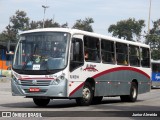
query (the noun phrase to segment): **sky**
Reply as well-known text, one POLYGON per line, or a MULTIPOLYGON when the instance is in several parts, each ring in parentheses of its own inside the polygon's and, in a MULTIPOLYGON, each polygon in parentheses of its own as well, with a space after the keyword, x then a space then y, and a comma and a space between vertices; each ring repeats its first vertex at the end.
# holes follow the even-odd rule
MULTIPOLYGON (((108 33, 108 29, 111 24, 115 24, 119 21, 124 20, 126 20, 130 18, 134 18, 137 20, 141 20, 139 19, 145 20, 145 22, 146 26, 144 30, 147 31, 148 27, 149 10, 150 0, 0 0, 0 32, 2 32, 9 23, 9 18, 14 15, 17 10, 25 11, 30 19, 36 21, 43 20, 44 14, 44 9, 42 8, 42 4, 50 7, 46 9, 45 19, 50 19, 54 18, 55 21, 61 24, 63 24, 67 22, 69 27, 72 27, 76 21, 76 20, 81 19, 83 20, 88 17, 93 18, 94 22, 92 25, 94 32, 105 35, 112 35, 108 33)), ((155 21, 159 19, 160 19, 160 0, 151 0, 151 17, 150 21, 155 21)), ((150 29, 154 25, 150 22, 150 29)))

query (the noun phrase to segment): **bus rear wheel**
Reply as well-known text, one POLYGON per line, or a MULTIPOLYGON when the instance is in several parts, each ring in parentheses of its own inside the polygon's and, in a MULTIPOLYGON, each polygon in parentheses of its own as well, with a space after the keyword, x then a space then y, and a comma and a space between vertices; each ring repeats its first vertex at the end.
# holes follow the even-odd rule
POLYGON ((43 106, 47 106, 50 101, 50 99, 45 99, 33 98, 34 103, 38 106, 45 107, 43 106))
POLYGON ((82 97, 76 99, 76 103, 81 106, 87 106, 91 104, 93 96, 93 92, 92 87, 88 82, 86 84, 85 82, 84 88, 83 86, 82 97))
POLYGON ((130 90, 130 95, 126 95, 120 96, 121 100, 121 101, 126 102, 135 102, 137 100, 138 92, 138 87, 136 83, 134 82, 132 82, 130 90))

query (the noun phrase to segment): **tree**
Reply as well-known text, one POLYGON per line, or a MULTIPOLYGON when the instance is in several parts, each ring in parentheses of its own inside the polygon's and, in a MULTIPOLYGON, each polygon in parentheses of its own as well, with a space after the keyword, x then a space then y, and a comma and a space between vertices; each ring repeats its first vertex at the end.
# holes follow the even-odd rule
MULTIPOLYGON (((68 23, 67 23, 60 25, 59 23, 55 22, 53 22, 55 21, 51 19, 47 19, 46 21, 45 19, 44 26, 46 28, 48 28, 53 27, 51 28, 56 27, 63 27, 63 28, 68 26, 68 23)), ((29 24, 29 29, 32 29, 43 28, 43 21, 31 21, 30 26, 29 24)))
POLYGON ((93 30, 91 24, 95 22, 94 21, 93 18, 85 18, 85 20, 80 20, 82 19, 77 20, 75 24, 74 24, 72 28, 74 28, 86 31, 93 32, 93 30))
POLYGON ((28 30, 29 24, 29 18, 27 17, 27 13, 26 12, 17 10, 15 14, 16 15, 14 15, 11 17, 10 18, 11 26, 15 29, 19 31, 20 30, 21 31, 28 30))
POLYGON ((9 41, 16 42, 17 38, 17 30, 12 27, 9 25, 5 28, 7 29, 3 31, 0 38, 2 40, 0 41, 4 41, 8 42, 9 41))
POLYGON ((108 29, 108 32, 113 34, 112 35, 112 36, 120 38, 122 38, 133 41, 133 39, 135 36, 137 40, 140 39, 141 34, 143 26, 144 27, 145 27, 144 20, 140 20, 136 21, 133 17, 133 19, 129 18, 128 20, 122 20, 118 22, 115 24, 110 25, 108 29))
POLYGON ((151 48, 151 55, 152 59, 156 60, 160 59, 160 19, 157 20, 153 22, 153 27, 146 36, 146 44, 149 44, 151 48))
POLYGON ((14 13, 16 14, 11 17, 10 18, 10 23, 7 27, 6 25, 6 30, 3 31, 0 36, 0 41, 6 41, 6 42, 10 41, 14 42, 18 40, 17 39, 19 31, 27 30, 29 26, 29 18, 28 18, 26 13, 24 11, 20 11, 18 10, 14 13))
MULTIPOLYGON (((43 22, 43 21, 31 21, 29 29, 32 29, 43 28, 43 22)), ((44 24, 45 22, 44 26, 45 28, 52 27, 60 27, 60 26, 57 22, 53 22, 52 19, 48 19, 44 21, 44 24)))
MULTIPOLYGON (((7 29, 3 31, 0 35, 0 41, 13 41, 13 42, 17 41, 17 37, 19 36, 19 31, 22 31, 32 29, 43 28, 43 22, 44 21, 31 21, 31 23, 29 17, 27 17, 27 13, 26 12, 17 10, 14 15, 10 17, 10 24, 5 28, 7 29)), ((46 20, 45 21, 45 25, 44 27, 67 27, 68 25, 68 23, 67 23, 60 25, 60 24, 56 22, 55 23, 53 19, 48 19, 46 20)))

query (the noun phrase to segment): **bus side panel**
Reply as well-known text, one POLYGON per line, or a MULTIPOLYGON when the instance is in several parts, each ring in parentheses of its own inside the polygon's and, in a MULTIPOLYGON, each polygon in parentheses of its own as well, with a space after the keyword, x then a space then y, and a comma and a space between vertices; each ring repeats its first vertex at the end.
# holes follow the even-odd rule
POLYGON ((143 82, 139 84, 138 87, 138 92, 139 94, 149 92, 151 89, 151 83, 143 82))
POLYGON ((113 81, 111 82, 97 82, 96 86, 95 87, 95 94, 93 95, 98 96, 109 96, 120 95, 124 95, 129 94, 129 92, 130 84, 124 83, 126 82, 120 83, 116 81, 117 82, 113 81))
MULTIPOLYGON (((160 87, 160 72, 159 71, 157 72, 152 71, 152 87, 160 87)), ((158 70, 160 69, 158 68, 157 68, 158 70)), ((157 66, 158 66, 158 65, 157 64, 157 66)), ((152 67, 152 69, 153 69, 153 68, 152 67)))
POLYGON ((130 84, 128 84, 129 80, 128 78, 127 80, 127 76, 129 75, 123 75, 126 74, 124 71, 118 71, 120 72, 116 72, 105 74, 95 79, 97 84, 95 86, 95 96, 105 96, 120 95, 124 95, 129 94, 130 84))
MULTIPOLYGON (((150 77, 144 72, 138 69, 130 67, 115 67, 117 68, 112 68, 105 71, 103 71, 91 77, 95 80, 95 90, 94 95, 97 96, 107 96, 124 95, 129 95, 130 93, 131 83, 132 81, 136 81, 138 85, 138 93, 144 93, 150 91, 150 77)), ((82 90, 84 83, 85 82, 75 82, 76 86, 74 86, 72 90, 70 89, 71 92, 70 92, 69 96, 72 97, 81 97, 82 95, 82 90)))
POLYGON ((73 82, 69 81, 69 90, 73 92, 70 92, 68 96, 71 98, 83 97, 82 96, 83 89, 84 83, 85 82, 76 82, 78 81, 73 82), (76 89, 74 89, 75 87, 76 85, 76 89))
MULTIPOLYGON (((105 71, 100 72, 97 74, 93 76, 91 76, 95 81, 95 93, 94 91, 95 96, 107 96, 124 95, 129 95, 130 93, 131 83, 132 81, 136 81, 138 85, 138 93, 144 93, 150 91, 150 77, 144 72, 138 69, 130 67, 115 67, 117 68, 112 68, 105 71)), ((74 82, 75 85, 72 90, 70 89, 71 92, 68 93, 70 93, 69 96, 72 97, 81 97, 82 95, 82 90, 84 83, 85 82, 79 82, 78 81, 74 82)), ((79 75, 80 79, 82 78, 79 75)))
POLYGON ((99 76, 94 78, 96 80, 95 91, 95 96, 101 96, 118 95, 129 95, 130 93, 130 89, 131 83, 134 79, 135 80, 138 82, 138 92, 140 93, 144 93, 150 91, 150 84, 148 84, 150 81, 150 79, 146 76, 140 72, 139 71, 127 70, 120 69, 117 71, 107 72, 110 70, 108 70, 99 76))

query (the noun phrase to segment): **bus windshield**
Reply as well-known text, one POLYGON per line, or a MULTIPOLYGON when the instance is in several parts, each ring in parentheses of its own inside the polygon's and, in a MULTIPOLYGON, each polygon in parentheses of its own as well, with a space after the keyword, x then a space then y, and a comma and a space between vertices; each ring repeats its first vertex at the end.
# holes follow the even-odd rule
POLYGON ((37 71, 41 70, 45 71, 43 70, 51 71, 57 69, 62 69, 66 66, 67 62, 67 49, 68 43, 70 36, 70 34, 63 32, 37 32, 35 33, 30 33, 22 34, 16 50, 15 55, 13 66, 13 69, 25 71, 27 70, 28 71, 37 70, 37 71))
POLYGON ((158 87, 159 89, 160 85, 160 61, 152 61, 152 79, 151 77, 152 83, 152 88, 153 88, 156 87, 154 88, 158 87))
POLYGON ((152 63, 152 72, 158 73, 159 71, 160 73, 160 63, 152 63))

